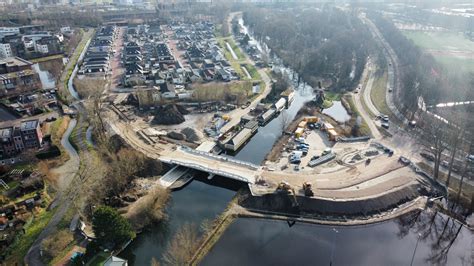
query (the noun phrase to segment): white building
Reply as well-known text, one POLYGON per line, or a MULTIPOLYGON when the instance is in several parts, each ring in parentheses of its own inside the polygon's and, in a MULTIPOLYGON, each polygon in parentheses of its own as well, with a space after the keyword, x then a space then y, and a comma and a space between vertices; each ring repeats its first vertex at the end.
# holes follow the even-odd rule
POLYGON ((127 260, 125 260, 121 258, 113 256, 110 257, 110 258, 105 261, 104 266, 127 266, 128 264, 127 260))
POLYGON ((46 54, 49 52, 48 45, 46 44, 42 44, 39 42, 35 42, 35 51, 39 53, 46 54))
POLYGON ((0 59, 4 59, 9 57, 13 57, 13 55, 10 44, 6 43, 0 43, 0 59))

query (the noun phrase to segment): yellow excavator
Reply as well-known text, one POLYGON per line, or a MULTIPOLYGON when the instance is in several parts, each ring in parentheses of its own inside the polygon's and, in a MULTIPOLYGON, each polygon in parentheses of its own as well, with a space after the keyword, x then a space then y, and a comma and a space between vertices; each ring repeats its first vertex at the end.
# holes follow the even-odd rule
POLYGON ((303 189, 305 196, 310 197, 314 196, 314 192, 312 190, 312 185, 308 182, 304 182, 303 185, 303 189))
POLYGON ((280 182, 277 188, 277 192, 280 192, 288 194, 292 194, 293 198, 293 207, 300 205, 298 204, 295 191, 287 182, 283 181, 284 182, 280 182))

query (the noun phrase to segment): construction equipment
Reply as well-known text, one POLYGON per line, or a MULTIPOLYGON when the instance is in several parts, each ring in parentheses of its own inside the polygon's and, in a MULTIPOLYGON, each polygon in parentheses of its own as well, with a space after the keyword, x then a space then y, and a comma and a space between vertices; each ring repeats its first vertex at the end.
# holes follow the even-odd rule
POLYGON ((303 189, 305 196, 310 197, 314 196, 314 192, 312 190, 312 185, 310 183, 306 182, 304 182, 303 185, 303 189))
POLYGON ((297 201, 296 194, 295 190, 286 182, 284 181, 280 183, 277 188, 277 192, 289 194, 292 194, 293 201, 292 206, 295 207, 299 206, 298 202, 297 201))

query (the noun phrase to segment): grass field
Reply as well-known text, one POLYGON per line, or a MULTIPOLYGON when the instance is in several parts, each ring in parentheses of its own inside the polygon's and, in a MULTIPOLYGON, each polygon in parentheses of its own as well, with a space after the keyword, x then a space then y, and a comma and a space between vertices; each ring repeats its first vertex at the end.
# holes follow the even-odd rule
POLYGON ((474 42, 466 38, 461 34, 450 32, 433 32, 411 31, 403 31, 403 34, 424 50, 431 53, 436 59, 440 63, 445 66, 448 70, 458 72, 469 72, 474 71, 474 42))
POLYGON ((214 82, 205 84, 201 84, 194 86, 194 99, 200 101, 224 101, 233 98, 241 104, 245 103, 248 100, 252 97, 252 85, 250 81, 241 81, 237 82, 223 83, 214 82))
POLYGON ((459 58, 451 56, 437 55, 439 56, 435 56, 436 60, 446 67, 451 71, 456 72, 474 72, 474 54, 471 59, 465 58, 459 58))
POLYGON ((378 74, 376 75, 371 92, 370 96, 375 106, 380 112, 384 114, 389 115, 391 114, 391 111, 388 106, 386 102, 386 87, 388 76, 387 71, 382 72, 384 73, 378 74))

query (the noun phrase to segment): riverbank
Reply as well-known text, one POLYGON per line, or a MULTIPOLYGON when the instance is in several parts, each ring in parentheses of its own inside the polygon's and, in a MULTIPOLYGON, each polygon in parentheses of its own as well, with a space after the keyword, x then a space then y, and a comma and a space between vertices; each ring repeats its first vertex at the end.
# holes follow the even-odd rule
POLYGON ((427 201, 427 197, 419 197, 412 201, 400 206, 396 209, 385 213, 381 213, 362 219, 348 219, 330 220, 327 216, 315 217, 304 215, 296 215, 288 213, 267 211, 260 209, 251 209, 240 206, 239 201, 245 196, 239 191, 225 211, 217 221, 216 225, 207 235, 191 260, 189 265, 196 265, 200 264, 213 248, 221 237, 235 220, 239 218, 247 218, 269 220, 287 221, 290 224, 299 223, 338 226, 354 226, 372 224, 384 222, 415 211, 424 209, 427 201))

